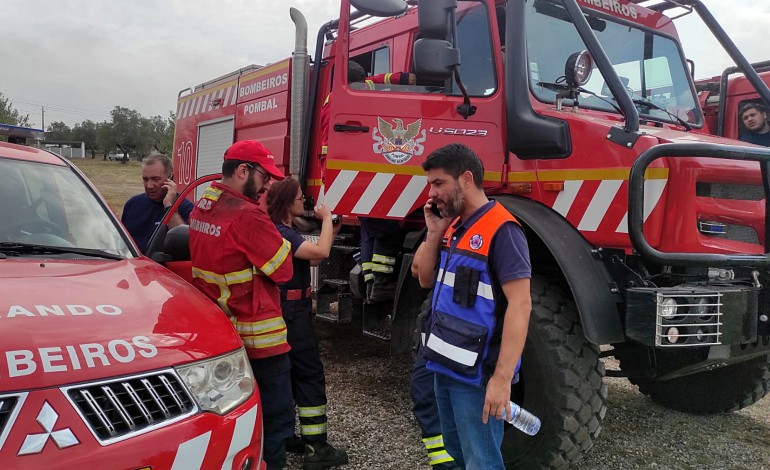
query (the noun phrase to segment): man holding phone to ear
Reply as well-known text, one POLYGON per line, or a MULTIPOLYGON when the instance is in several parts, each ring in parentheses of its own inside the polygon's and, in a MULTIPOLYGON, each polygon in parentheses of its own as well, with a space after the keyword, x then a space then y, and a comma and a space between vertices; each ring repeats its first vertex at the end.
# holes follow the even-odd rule
MULTIPOLYGON (((145 157, 142 162, 142 178, 145 192, 131 197, 124 206, 121 220, 141 251, 145 253, 150 237, 168 209, 173 205, 178 196, 173 178, 173 166, 171 161, 166 155, 158 154, 145 157)), ((176 212, 171 218, 168 225, 171 228, 188 222, 190 214, 194 206, 192 202, 185 200, 178 207, 176 212)))

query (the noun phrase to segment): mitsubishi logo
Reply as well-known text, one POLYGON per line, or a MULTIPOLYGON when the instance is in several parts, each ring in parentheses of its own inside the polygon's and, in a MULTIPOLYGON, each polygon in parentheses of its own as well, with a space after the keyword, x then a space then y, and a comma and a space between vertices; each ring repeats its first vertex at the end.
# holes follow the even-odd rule
POLYGON ((58 413, 45 401, 36 419, 45 432, 43 433, 28 434, 25 439, 17 455, 36 454, 42 452, 50 436, 59 449, 70 447, 80 443, 70 428, 66 428, 54 431, 54 427, 59 417, 58 413))

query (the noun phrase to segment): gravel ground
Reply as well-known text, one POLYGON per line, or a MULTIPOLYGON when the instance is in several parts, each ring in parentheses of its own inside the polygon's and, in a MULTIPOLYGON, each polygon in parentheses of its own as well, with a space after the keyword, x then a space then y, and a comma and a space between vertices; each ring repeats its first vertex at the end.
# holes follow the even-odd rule
MULTIPOLYGON (((650 469, 711 469, 750 470, 770 469, 770 395, 749 408, 731 414, 703 417, 689 415, 669 410, 655 404, 624 379, 606 378, 609 388, 608 409, 600 437, 588 454, 572 468, 585 470, 650 469)), ((392 469, 396 470, 429 469, 416 420, 412 417, 409 389, 411 362, 407 357, 390 357, 387 343, 361 335, 360 321, 355 320, 350 325, 339 325, 317 322, 328 385, 330 442, 348 449, 350 464, 340 469, 392 469)), ((301 457, 289 456, 289 469, 301 469, 301 457)), ((606 360, 608 369, 618 368, 612 358, 606 360)))

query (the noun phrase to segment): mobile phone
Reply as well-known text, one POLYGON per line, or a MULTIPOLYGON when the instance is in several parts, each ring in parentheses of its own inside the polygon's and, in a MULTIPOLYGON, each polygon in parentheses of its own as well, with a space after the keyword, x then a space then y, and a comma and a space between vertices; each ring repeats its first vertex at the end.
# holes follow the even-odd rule
POLYGON ((435 202, 432 202, 431 205, 430 210, 433 214, 439 218, 443 218, 437 205, 435 202))

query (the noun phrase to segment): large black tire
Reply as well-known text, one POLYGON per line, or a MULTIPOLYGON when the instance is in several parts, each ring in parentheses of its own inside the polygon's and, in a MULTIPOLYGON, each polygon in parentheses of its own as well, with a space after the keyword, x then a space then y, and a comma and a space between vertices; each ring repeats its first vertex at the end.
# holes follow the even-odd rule
POLYGON ((651 397, 654 401, 666 407, 686 413, 705 415, 734 411, 754 404, 770 392, 770 354, 732 365, 708 371, 668 380, 659 380, 636 377, 631 381, 639 387, 640 392, 651 397))
POLYGON ((528 334, 522 360, 521 381, 512 389, 512 400, 540 418, 542 423, 540 433, 531 437, 512 427, 506 429, 502 449, 507 469, 566 469, 592 447, 601 430, 601 424, 606 411, 607 385, 603 383, 604 367, 599 358, 599 348, 586 340, 573 299, 543 278, 534 276, 531 284, 532 310, 528 334))

